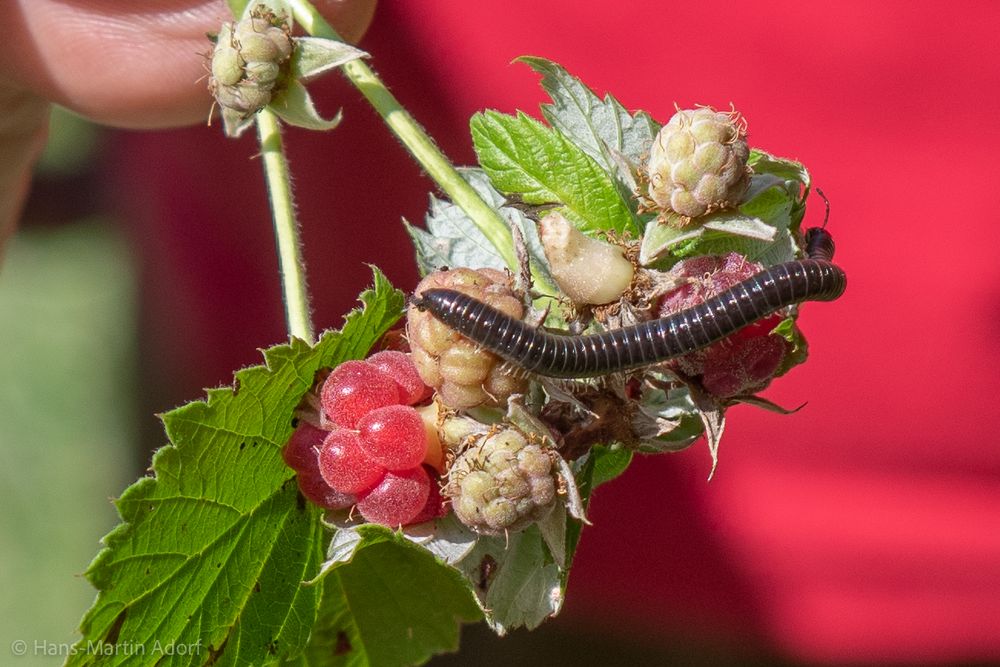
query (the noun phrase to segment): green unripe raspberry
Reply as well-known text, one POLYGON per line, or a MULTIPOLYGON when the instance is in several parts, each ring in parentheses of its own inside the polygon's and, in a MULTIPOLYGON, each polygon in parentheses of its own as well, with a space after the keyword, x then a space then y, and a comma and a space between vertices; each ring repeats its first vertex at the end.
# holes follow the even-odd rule
POLYGON ((289 34, 279 20, 277 25, 272 25, 271 20, 277 21, 275 17, 255 17, 237 23, 234 33, 235 38, 239 43, 241 52, 248 61, 272 61, 280 63, 289 58, 293 48, 293 44, 289 34))
POLYGON ((238 49, 242 57, 248 62, 264 62, 277 60, 279 55, 278 46, 268 37, 253 31, 241 30, 238 25, 235 35, 238 49))
POLYGON ((706 107, 689 110, 678 110, 658 134, 653 143, 647 165, 650 198, 663 210, 670 210, 690 218, 695 218, 717 210, 736 206, 749 185, 751 172, 747 165, 749 154, 744 120, 737 112, 722 112, 706 107))
POLYGON ((556 503, 556 473, 550 453, 544 445, 531 443, 521 431, 511 425, 480 436, 456 458, 449 471, 448 481, 442 493, 451 499, 453 509, 458 519, 469 528, 481 534, 496 535, 521 529, 545 517, 556 503))
POLYGON ((291 37, 283 21, 268 11, 255 11, 251 16, 236 23, 223 25, 216 40, 211 59, 211 76, 209 82, 209 88, 219 105, 225 110, 234 111, 245 117, 260 110, 270 102, 290 58, 294 45, 291 37))
POLYGON ((212 76, 217 85, 224 86, 234 85, 242 79, 244 62, 240 56, 238 50, 230 45, 232 41, 232 35, 231 26, 227 24, 222 27, 218 36, 218 41, 211 60, 211 66, 212 76))
POLYGON ((246 80, 265 86, 273 84, 277 79, 280 73, 279 65, 273 62, 248 62, 245 68, 246 80))
POLYGON ((215 93, 217 102, 225 108, 234 110, 243 114, 250 114, 260 110, 270 102, 272 92, 254 83, 245 81, 235 85, 219 87, 215 93))

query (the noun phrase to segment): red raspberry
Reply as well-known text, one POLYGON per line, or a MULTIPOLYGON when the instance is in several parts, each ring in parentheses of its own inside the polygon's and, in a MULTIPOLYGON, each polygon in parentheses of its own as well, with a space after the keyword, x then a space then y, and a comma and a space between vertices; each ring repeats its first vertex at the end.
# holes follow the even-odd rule
POLYGON ((298 472, 316 467, 316 463, 318 452, 328 432, 313 426, 307 422, 301 421, 298 425, 282 451, 283 458, 287 465, 298 472))
POLYGON ((339 492, 329 486, 319 472, 318 468, 314 471, 300 472, 297 477, 299 488, 303 496, 315 504, 326 509, 337 510, 349 508, 358 501, 353 494, 339 492))
POLYGON ((427 435, 422 418, 412 406, 394 405, 373 410, 359 420, 357 426, 359 433, 359 444, 361 449, 372 461, 389 470, 396 471, 406 470, 419 466, 424 459, 427 452, 427 435))
MULTIPOLYGON (((784 319, 782 315, 776 314, 746 327, 708 347, 670 361, 670 366, 687 376, 698 379, 705 390, 718 398, 728 398, 739 395, 752 394, 765 388, 781 366, 790 348, 789 343, 781 336, 769 333, 784 319)), ((665 295, 660 303, 659 315, 664 316, 694 306, 730 288, 762 270, 763 266, 733 252, 723 256, 703 256, 681 261, 670 272, 672 276, 690 281, 665 295)))
POLYGON ((448 505, 446 499, 442 496, 441 491, 439 477, 436 471, 430 466, 425 465, 424 469, 428 474, 430 481, 430 486, 428 498, 426 504, 416 516, 410 520, 409 524, 417 524, 436 519, 445 516, 448 512, 448 505))
POLYGON ((431 481, 426 471, 422 466, 400 472, 387 472, 379 484, 358 499, 357 509, 367 521, 392 527, 409 524, 419 515, 426 505, 430 492, 431 481))
POLYGON ((422 380, 410 356, 404 352, 393 350, 383 350, 368 357, 365 361, 392 377, 398 385, 401 402, 405 405, 413 405, 419 403, 429 395, 431 390, 422 380))
POLYGON ((332 488, 343 493, 360 494, 367 491, 379 483, 386 472, 385 468, 374 461, 362 450, 358 434, 353 431, 339 429, 330 433, 325 440, 319 454, 319 469, 323 477, 332 488))
POLYGON ((333 370, 324 383, 321 393, 322 407, 328 418, 341 427, 353 429, 360 418, 372 410, 381 407, 400 403, 400 394, 398 386, 393 377, 374 366, 363 361, 346 361, 333 370))
POLYGON ((356 500, 354 495, 337 491, 330 487, 323 478, 320 472, 318 457, 319 450, 328 433, 305 422, 301 422, 282 451, 285 462, 297 472, 297 482, 302 495, 315 504, 326 509, 345 509, 355 504, 356 500))

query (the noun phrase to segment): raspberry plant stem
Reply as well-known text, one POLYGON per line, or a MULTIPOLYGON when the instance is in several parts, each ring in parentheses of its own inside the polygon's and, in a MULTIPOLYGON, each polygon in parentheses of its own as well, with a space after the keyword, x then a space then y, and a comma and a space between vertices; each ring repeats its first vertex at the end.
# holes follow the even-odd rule
MULTIPOLYGON (((507 224, 493 208, 489 206, 459 173, 422 127, 392 94, 373 70, 360 60, 355 60, 340 67, 345 76, 359 90, 411 154, 450 199, 462 209, 496 249, 510 270, 516 274, 519 270, 510 229, 507 224)), ((295 20, 313 36, 343 41, 336 31, 307 0, 285 0, 292 9, 295 20)), ((557 290, 532 266, 533 281, 536 291, 554 295, 557 290)))
POLYGON ((310 314, 310 306, 298 226, 295 214, 288 165, 283 149, 279 119, 271 112, 265 108, 256 115, 256 122, 266 183, 271 207, 288 333, 311 344, 314 338, 310 314))

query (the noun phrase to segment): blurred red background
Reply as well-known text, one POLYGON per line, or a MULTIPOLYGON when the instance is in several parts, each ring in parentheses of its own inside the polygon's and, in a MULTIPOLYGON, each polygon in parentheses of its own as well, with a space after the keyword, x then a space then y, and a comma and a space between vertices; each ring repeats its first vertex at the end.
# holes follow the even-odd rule
MULTIPOLYGON (((804 162, 832 202, 831 229, 850 282, 847 294, 834 304, 809 304, 800 321, 811 343, 811 359, 765 392, 776 403, 809 406, 789 417, 740 406, 731 411, 717 475, 706 484, 710 461, 703 443, 680 454, 644 459, 596 495, 559 625, 654 641, 659 636, 757 646, 789 660, 833 662, 1000 660, 1000 450, 996 433, 1000 359, 1000 264, 996 261, 998 133, 992 111, 1000 105, 1000 62, 996 42, 1000 3, 844 3, 826 5, 789 2, 726 4, 638 2, 570 3, 518 0, 496 3, 423 0, 381 3, 363 46, 386 82, 457 164, 474 162, 467 117, 483 108, 536 111, 544 97, 535 74, 510 60, 525 53, 555 59, 600 94, 610 90, 628 109, 645 109, 663 123, 677 105, 733 105, 748 118, 751 145, 804 162)), ((144 342, 150 413, 202 395, 201 387, 227 383, 234 368, 259 362, 259 349, 285 338, 265 191, 252 137, 227 142, 219 127, 113 135, 111 191, 142 256, 144 342)), ((371 279, 366 263, 378 264, 398 287, 412 289, 418 277, 400 218, 421 222, 432 186, 355 90, 335 75, 311 86, 327 115, 343 106, 345 122, 332 133, 287 132, 318 328, 336 327, 371 279)), ((805 224, 819 224, 824 209, 814 201, 805 224)))

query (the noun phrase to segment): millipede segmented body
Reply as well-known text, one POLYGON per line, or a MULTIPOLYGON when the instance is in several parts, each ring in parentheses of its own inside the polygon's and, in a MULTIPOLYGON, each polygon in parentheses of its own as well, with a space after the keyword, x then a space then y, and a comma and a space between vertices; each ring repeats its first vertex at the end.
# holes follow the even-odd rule
POLYGON ((832 262, 834 247, 832 236, 823 228, 811 228, 804 234, 807 258, 774 265, 746 279, 700 304, 658 319, 631 326, 590 335, 575 336, 552 334, 513 318, 468 295, 450 289, 427 289, 413 303, 476 343, 528 372, 549 377, 580 378, 599 376, 649 366, 707 347, 746 326, 791 305, 805 301, 830 301, 840 297, 846 286, 846 274, 832 262))

